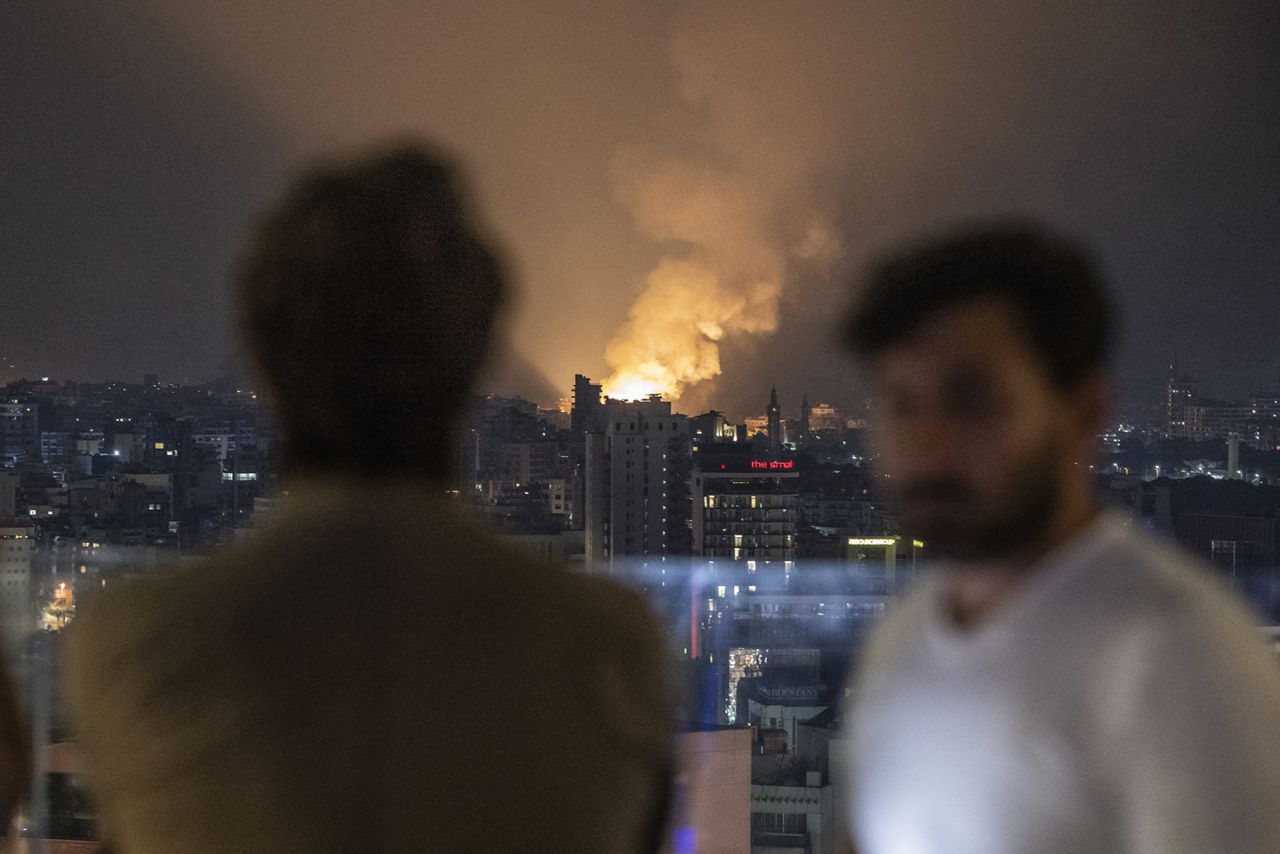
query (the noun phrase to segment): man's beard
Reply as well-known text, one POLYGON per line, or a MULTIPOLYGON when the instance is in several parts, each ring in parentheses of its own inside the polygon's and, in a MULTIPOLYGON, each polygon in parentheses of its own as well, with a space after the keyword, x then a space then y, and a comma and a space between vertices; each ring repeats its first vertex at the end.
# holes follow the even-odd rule
MULTIPOLYGON (((1053 522, 1063 497, 1063 474, 1055 470, 1037 470, 1037 463, 1054 458, 1052 441, 1046 441, 1045 445, 1018 465, 997 505, 977 516, 959 512, 932 524, 922 519, 917 527, 905 532, 924 540, 929 551, 938 557, 965 562, 999 560, 1031 548, 1042 539, 1053 522)), ((957 479, 937 478, 919 481, 907 486, 902 497, 903 514, 910 523, 913 515, 909 509, 913 500, 938 500, 973 507, 978 498, 965 483, 957 479)))

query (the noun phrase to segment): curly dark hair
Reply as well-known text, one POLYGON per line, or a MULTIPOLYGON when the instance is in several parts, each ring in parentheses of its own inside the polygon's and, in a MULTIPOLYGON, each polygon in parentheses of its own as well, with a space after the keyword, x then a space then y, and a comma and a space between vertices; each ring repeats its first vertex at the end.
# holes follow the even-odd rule
POLYGON ((909 338, 921 325, 942 312, 982 299, 997 299, 1010 307, 1024 329, 1028 345, 1040 360, 1047 375, 1057 388, 1069 389, 1102 370, 1111 353, 1115 324, 1114 311, 1096 264, 1088 251, 1031 220, 1014 219, 968 226, 893 253, 874 266, 844 326, 845 340, 855 355, 868 360, 909 338))

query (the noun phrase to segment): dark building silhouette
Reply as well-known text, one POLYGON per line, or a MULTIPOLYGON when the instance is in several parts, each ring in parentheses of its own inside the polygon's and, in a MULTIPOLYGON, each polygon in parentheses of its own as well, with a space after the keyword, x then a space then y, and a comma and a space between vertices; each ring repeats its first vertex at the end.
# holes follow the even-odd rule
POLYGON ((574 379, 574 383, 571 416, 571 431, 578 436, 588 432, 600 432, 604 426, 604 398, 601 384, 591 382, 590 378, 577 373, 574 379))
POLYGON ((802 446, 810 441, 811 433, 811 408, 807 398, 807 393, 802 398, 799 425, 799 434, 797 438, 797 446, 802 446))
POLYGON ((776 387, 771 389, 769 405, 767 411, 767 432, 770 450, 775 451, 780 450, 784 441, 781 411, 777 395, 776 387))

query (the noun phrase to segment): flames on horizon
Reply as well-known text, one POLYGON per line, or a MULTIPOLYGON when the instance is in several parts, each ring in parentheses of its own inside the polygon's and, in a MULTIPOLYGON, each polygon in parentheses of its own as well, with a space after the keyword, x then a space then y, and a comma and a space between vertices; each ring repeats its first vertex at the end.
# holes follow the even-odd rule
POLYGON ((775 331, 777 323, 777 304, 782 285, 779 277, 767 278, 736 287, 725 282, 724 277, 707 263, 684 259, 666 258, 647 276, 645 288, 630 309, 628 319, 607 346, 605 357, 614 372, 604 381, 604 391, 612 398, 634 400, 658 394, 667 399, 677 400, 688 385, 715 377, 721 370, 719 344, 726 334, 757 334, 775 331))

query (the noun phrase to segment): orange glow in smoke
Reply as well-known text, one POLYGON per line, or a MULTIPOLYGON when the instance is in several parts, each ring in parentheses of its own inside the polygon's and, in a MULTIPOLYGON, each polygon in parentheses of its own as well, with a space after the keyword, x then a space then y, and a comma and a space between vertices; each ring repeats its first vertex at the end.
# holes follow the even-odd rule
POLYGON ((633 369, 618 370, 604 382, 604 392, 613 399, 630 401, 643 400, 656 393, 670 400, 678 390, 679 385, 660 364, 653 363, 633 369))

